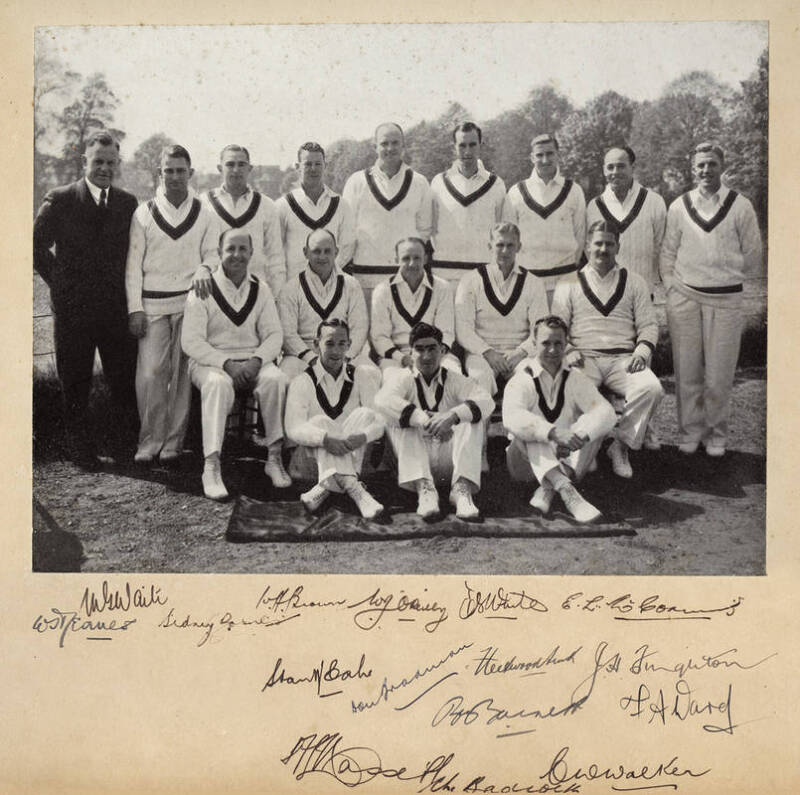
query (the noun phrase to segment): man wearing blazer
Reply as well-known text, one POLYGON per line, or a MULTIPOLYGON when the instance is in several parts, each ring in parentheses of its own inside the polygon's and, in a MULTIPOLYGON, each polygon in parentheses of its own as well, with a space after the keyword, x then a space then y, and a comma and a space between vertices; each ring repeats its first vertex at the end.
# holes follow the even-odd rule
POLYGON ((108 132, 99 131, 88 139, 82 158, 85 174, 78 182, 51 190, 45 197, 34 222, 33 265, 50 289, 53 312, 56 365, 63 392, 66 425, 73 461, 84 468, 95 469, 98 464, 94 440, 88 438, 86 418, 95 352, 99 351, 104 374, 120 421, 130 431, 135 432, 137 419, 134 384, 137 343, 128 330, 125 284, 125 267, 131 219, 138 202, 133 195, 111 185, 119 160, 119 145, 108 132))

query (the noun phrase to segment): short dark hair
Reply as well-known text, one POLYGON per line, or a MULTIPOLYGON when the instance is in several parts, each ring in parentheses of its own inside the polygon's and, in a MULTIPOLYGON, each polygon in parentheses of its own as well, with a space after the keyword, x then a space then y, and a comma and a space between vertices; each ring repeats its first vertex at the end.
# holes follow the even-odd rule
POLYGON ((310 238, 315 232, 320 231, 327 233, 331 238, 335 246, 337 246, 337 241, 335 236, 331 230, 325 227, 313 230, 307 234, 304 248, 308 249, 309 245, 310 238))
POLYGON ((418 322, 411 330, 409 336, 409 344, 412 348, 417 340, 427 338, 434 338, 437 342, 441 344, 443 339, 442 331, 438 328, 430 324, 423 322, 418 322))
POLYGON ((719 158, 721 164, 724 164, 724 153, 721 147, 718 143, 711 141, 705 141, 696 145, 692 153, 691 160, 693 164, 696 155, 711 152, 719 158))
POLYGON ((84 152, 94 145, 97 144, 104 146, 114 146, 119 152, 120 148, 119 143, 108 130, 99 130, 90 134, 85 143, 84 152))
POLYGON ((620 234, 620 229, 618 224, 612 220, 604 219, 598 219, 590 225, 587 231, 587 241, 596 232, 600 232, 612 234, 617 242, 619 242, 620 234))
POLYGON ((349 339, 350 335, 350 329, 348 323, 343 318, 333 317, 321 321, 318 325, 316 333, 316 339, 319 340, 321 336, 322 329, 327 327, 332 328, 343 328, 347 333, 349 339))
POLYGON ((625 152, 629 160, 630 165, 632 166, 635 164, 636 156, 634 151, 631 147, 625 144, 610 147, 606 152, 606 157, 609 152, 615 150, 619 150, 625 152))
POLYGON ((180 158, 185 160, 190 168, 191 166, 191 158, 186 148, 178 144, 172 144, 163 147, 160 154, 159 161, 163 160, 165 158, 180 158))
POLYGON ((220 152, 220 161, 222 161, 224 153, 227 151, 243 152, 249 163, 250 161, 250 155, 248 150, 243 146, 236 144, 231 144, 224 147, 220 152))
POLYGON ((457 124, 454 128, 452 135, 454 143, 456 139, 456 134, 460 132, 464 133, 471 132, 476 132, 478 137, 479 143, 482 142, 482 132, 480 127, 472 121, 468 121, 457 124))
POLYGON ((414 236, 410 236, 401 239, 396 242, 395 247, 395 258, 397 259, 399 252, 399 246, 402 244, 411 242, 419 244, 423 250, 423 256, 425 256, 426 250, 426 245, 425 241, 418 237, 414 236))
POLYGON ((534 137, 531 142, 531 149, 538 144, 552 143, 557 151, 559 150, 558 140, 553 133, 543 133, 534 137))
POLYGON ((300 146, 297 152, 297 162, 300 162, 302 152, 306 151, 309 152, 317 152, 321 154, 324 161, 325 157, 325 150, 319 143, 310 141, 300 146))
MULTIPOLYGON (((220 234, 218 240, 218 249, 221 251, 224 241, 226 235, 232 232, 236 232, 240 231, 238 228, 233 227, 226 229, 220 234)), ((251 251, 253 248, 253 242, 252 237, 248 232, 247 235, 250 243, 251 251)))
POLYGON ((548 315, 538 319, 534 325, 534 339, 538 338, 537 337, 539 326, 545 326, 549 328, 557 328, 562 330, 567 337, 569 333, 569 330, 567 324, 560 316, 554 315, 548 315))

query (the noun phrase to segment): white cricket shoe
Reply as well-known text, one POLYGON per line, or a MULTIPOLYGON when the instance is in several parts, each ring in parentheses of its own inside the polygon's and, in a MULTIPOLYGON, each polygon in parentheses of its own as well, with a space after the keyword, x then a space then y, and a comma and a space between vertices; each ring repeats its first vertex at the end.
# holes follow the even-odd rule
POLYGON ((479 509, 475 506, 470 488, 467 484, 460 480, 453 485, 450 496, 450 502, 456 507, 456 517, 466 521, 470 521, 478 519, 480 515, 479 509))
POLYGON ((287 488, 291 486, 292 482, 291 478, 284 468, 280 455, 275 457, 271 457, 265 462, 264 471, 267 476, 271 479, 272 485, 276 488, 287 488))
POLYGON ((545 479, 545 483, 539 486, 534 493, 529 503, 531 507, 546 515, 549 513, 555 492, 555 488, 545 479))
POLYGON ((202 476, 202 482, 204 494, 207 498, 218 501, 223 501, 227 499, 229 495, 222 480, 221 473, 221 465, 218 457, 205 459, 204 468, 202 476))
POLYGON ((300 495, 300 500, 307 511, 312 514, 316 513, 319 510, 330 494, 329 490, 318 484, 300 495))
POLYGON ((620 477, 628 479, 632 478, 633 472, 628 456, 628 449, 625 444, 615 439, 607 449, 607 454, 611 460, 613 472, 620 477))
POLYGON ((682 453, 686 455, 690 455, 695 453, 698 449, 700 443, 696 442, 688 442, 682 443, 678 445, 678 450, 682 453))
POLYGON ((590 523, 600 518, 602 514, 599 510, 581 496, 575 487, 570 483, 563 485, 558 491, 563 501, 566 508, 578 523, 590 523))
POLYGON ((383 505, 373 498, 362 483, 356 480, 355 483, 348 488, 347 493, 356 505, 364 518, 369 519, 373 519, 383 512, 383 505))
POLYGON ((421 479, 417 484, 418 500, 417 514, 424 519, 432 519, 440 514, 439 496, 436 488, 432 480, 425 480, 421 479))

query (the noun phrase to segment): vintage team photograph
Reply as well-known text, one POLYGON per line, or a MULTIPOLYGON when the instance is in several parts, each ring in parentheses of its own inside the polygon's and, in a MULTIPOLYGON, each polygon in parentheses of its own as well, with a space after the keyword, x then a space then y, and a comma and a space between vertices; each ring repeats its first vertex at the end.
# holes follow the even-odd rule
POLYGON ((766 573, 766 468, 769 31, 767 22, 710 22, 41 27, 35 30, 33 162, 33 571, 129 572, 471 574, 762 575, 766 573))

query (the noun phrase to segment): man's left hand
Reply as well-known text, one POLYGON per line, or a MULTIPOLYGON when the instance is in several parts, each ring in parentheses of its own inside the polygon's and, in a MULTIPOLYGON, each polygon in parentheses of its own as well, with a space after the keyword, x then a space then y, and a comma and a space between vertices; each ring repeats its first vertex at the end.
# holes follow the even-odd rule
POLYGON ((627 372, 634 373, 642 371, 647 368, 647 358, 639 354, 633 354, 627 368, 627 372))
POLYGON ((458 416, 451 412, 441 412, 433 415, 426 427, 427 432, 443 441, 449 439, 452 434, 452 429, 458 420, 458 416))

